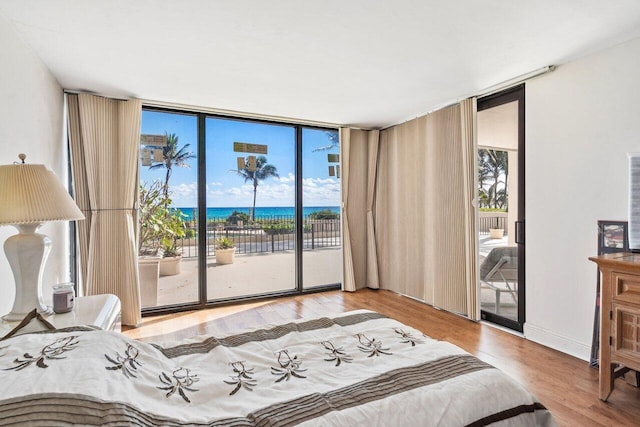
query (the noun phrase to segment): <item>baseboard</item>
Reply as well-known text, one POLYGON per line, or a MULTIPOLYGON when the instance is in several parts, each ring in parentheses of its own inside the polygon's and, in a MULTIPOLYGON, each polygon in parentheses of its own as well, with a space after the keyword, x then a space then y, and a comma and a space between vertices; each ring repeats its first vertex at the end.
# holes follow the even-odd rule
POLYGON ((558 334, 541 327, 529 323, 525 323, 524 328, 524 335, 526 339, 535 342, 586 361, 590 360, 591 347, 575 340, 558 334))

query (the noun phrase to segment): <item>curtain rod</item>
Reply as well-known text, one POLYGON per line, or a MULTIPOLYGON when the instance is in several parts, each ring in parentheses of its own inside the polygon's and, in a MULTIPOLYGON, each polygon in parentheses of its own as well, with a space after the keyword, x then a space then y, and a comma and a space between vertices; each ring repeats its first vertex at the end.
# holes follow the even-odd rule
POLYGON ((497 84, 483 90, 474 95, 477 97, 489 95, 509 88, 515 86, 528 80, 548 73, 553 71, 558 67, 555 65, 549 65, 533 71, 526 73, 503 82, 497 84))
POLYGON ((82 93, 91 95, 110 99, 118 101, 126 101, 136 99, 134 96, 128 96, 120 94, 121 95, 112 95, 101 93, 90 91, 70 89, 64 89, 62 93, 67 94, 77 95, 82 93))
POLYGON ((440 104, 428 111, 389 125, 379 129, 382 131, 401 124, 419 117, 421 117, 456 104, 465 99, 473 97, 480 97, 492 94, 504 90, 522 83, 533 78, 546 74, 555 70, 558 67, 555 65, 550 65, 537 69, 483 89, 473 94, 458 98, 455 100, 440 104))

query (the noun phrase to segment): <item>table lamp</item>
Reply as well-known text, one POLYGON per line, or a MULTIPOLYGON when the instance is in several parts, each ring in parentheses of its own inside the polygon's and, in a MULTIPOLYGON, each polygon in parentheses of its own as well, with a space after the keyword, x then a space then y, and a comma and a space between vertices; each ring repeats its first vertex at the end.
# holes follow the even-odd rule
POLYGON ((0 225, 12 225, 18 229, 19 233, 10 237, 5 241, 4 249, 15 279, 15 299, 11 312, 2 318, 7 321, 21 320, 35 308, 42 314, 49 314, 53 311, 44 304, 42 294, 42 283, 43 267, 51 248, 51 240, 45 235, 37 233, 38 228, 46 222, 84 219, 84 216, 54 173, 43 165, 35 164, 25 164, 25 154, 19 154, 20 163, 0 166, 0 225))

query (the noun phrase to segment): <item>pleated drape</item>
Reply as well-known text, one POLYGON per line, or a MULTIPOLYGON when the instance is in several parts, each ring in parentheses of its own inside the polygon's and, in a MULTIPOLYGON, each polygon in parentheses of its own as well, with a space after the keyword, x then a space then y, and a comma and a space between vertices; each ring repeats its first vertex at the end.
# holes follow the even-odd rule
POLYGON ((476 259, 477 255, 476 212, 473 205, 475 193, 475 135, 473 102, 464 102, 381 131, 376 189, 375 219, 380 287, 408 295, 449 311, 466 315, 473 319, 477 318, 477 298, 471 294, 477 290, 476 259))
POLYGON ((366 208, 367 212, 366 222, 367 226, 367 259, 366 286, 375 289, 379 288, 379 280, 377 256, 375 221, 374 209, 376 188, 379 139, 379 131, 376 130, 368 132, 368 145, 367 143, 368 152, 367 189, 366 208))
POLYGON ((424 117, 381 131, 380 140, 376 194, 375 224, 376 230, 380 287, 423 300, 425 293, 432 292, 433 282, 426 279, 429 271, 427 263, 428 257, 426 242, 430 237, 427 232, 427 200, 426 193, 427 177, 426 150, 427 146, 421 133, 424 129, 424 117))
POLYGON ((478 260, 479 250, 478 233, 477 196, 478 182, 477 159, 477 113, 476 98, 472 98, 461 101, 461 140, 462 158, 464 179, 463 186, 465 209, 465 248, 467 264, 466 268, 468 276, 467 281, 467 316, 472 320, 480 320, 480 306, 478 302, 480 298, 480 292, 478 270, 478 260))
POLYGON ((85 295, 91 295, 108 293, 117 295, 122 303, 122 323, 128 325, 136 325, 141 321, 136 239, 137 228, 135 216, 138 182, 138 168, 141 104, 140 100, 118 101, 86 94, 69 95, 69 126, 73 164, 74 183, 79 204, 87 217, 88 230, 79 230, 81 269, 83 277, 85 295))
POLYGON ((369 205, 373 206, 374 190, 367 187, 375 184, 375 165, 371 167, 371 144, 378 145, 378 131, 368 131, 346 128, 340 128, 341 160, 342 210, 343 256, 343 290, 352 291, 368 286, 378 287, 376 250, 375 245, 375 231, 373 227, 369 228, 369 205), (374 180, 369 180, 369 174, 374 174, 374 180))
POLYGON ((87 272, 89 245, 89 233, 91 226, 92 214, 86 177, 85 158, 80 126, 78 99, 78 95, 67 95, 68 117, 70 154, 72 166, 72 177, 74 192, 74 196, 77 204, 85 216, 85 221, 80 221, 76 222, 76 228, 78 243, 78 258, 79 276, 78 281, 79 295, 85 295, 85 283, 87 276, 87 272))
POLYGON ((436 306, 455 313, 466 314, 467 310, 466 299, 467 295, 466 268, 467 262, 465 248, 467 230, 465 226, 464 176, 462 159, 460 117, 460 106, 456 105, 435 112, 427 116, 427 137, 430 178, 428 185, 428 198, 429 240, 432 256, 429 260, 433 288, 432 303, 436 306))
POLYGON ((342 230, 343 250, 343 280, 342 289, 346 291, 354 291, 357 289, 355 280, 354 265, 348 214, 349 199, 350 153, 350 139, 351 133, 349 128, 341 128, 339 134, 340 141, 341 187, 341 195, 342 199, 341 208, 342 230))

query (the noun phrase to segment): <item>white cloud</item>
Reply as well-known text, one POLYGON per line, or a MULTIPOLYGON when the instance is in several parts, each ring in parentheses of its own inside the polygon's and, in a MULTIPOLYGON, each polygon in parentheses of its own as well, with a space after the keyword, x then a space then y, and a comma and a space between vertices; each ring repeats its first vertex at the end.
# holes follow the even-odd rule
POLYGON ((332 179, 311 178, 303 180, 303 203, 307 206, 339 206, 340 202, 340 195, 341 187, 339 181, 332 179))
POLYGON ((249 186, 244 186, 240 187, 232 187, 228 189, 225 190, 224 193, 232 196, 236 196, 251 195, 252 193, 252 188, 251 190, 249 186))
POLYGON ((338 184, 339 186, 339 181, 333 178, 308 178, 303 181, 312 181, 317 184, 321 185, 328 184, 338 184))
POLYGON ((289 182, 293 183, 295 182, 295 178, 294 174, 290 173, 286 176, 282 176, 278 178, 274 178, 274 179, 284 183, 289 183, 289 182))
POLYGON ((169 191, 173 206, 184 207, 193 207, 197 205, 197 182, 190 183, 182 183, 178 185, 170 185, 169 191))
MULTIPOLYGON (((295 178, 292 173, 285 177, 261 182, 257 187, 256 206, 293 206, 295 202, 295 178)), ((332 178, 327 179, 321 178, 309 178, 303 180, 303 198, 305 206, 338 206, 340 202, 340 182, 332 178)), ((250 206, 253 202, 253 185, 248 183, 243 185, 223 189, 219 186, 215 189, 207 187, 207 202, 209 206, 242 207, 250 206)))

